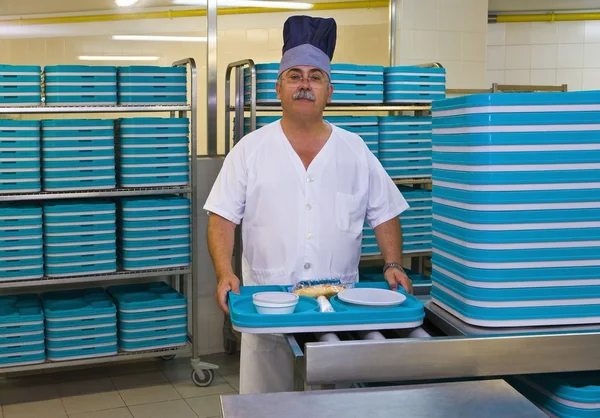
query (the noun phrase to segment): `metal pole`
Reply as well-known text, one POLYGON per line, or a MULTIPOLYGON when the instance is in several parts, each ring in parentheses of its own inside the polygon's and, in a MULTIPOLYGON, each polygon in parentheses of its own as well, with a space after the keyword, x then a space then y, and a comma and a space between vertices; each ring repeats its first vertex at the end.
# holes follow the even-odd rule
POLYGON ((217 0, 208 0, 207 5, 207 150, 208 156, 213 157, 217 155, 217 0))
POLYGON ((396 66, 396 47, 397 15, 397 0, 390 0, 389 3, 389 62, 390 66, 396 66))

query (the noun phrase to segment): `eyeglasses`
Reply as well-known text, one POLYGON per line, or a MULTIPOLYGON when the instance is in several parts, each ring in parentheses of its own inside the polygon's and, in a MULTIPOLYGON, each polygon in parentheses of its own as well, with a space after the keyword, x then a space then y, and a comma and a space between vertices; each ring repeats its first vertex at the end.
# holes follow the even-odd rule
POLYGON ((328 83, 328 79, 320 74, 312 74, 307 77, 309 78, 305 78, 298 74, 291 74, 284 78, 287 84, 291 86, 291 87, 295 87, 299 86, 305 82, 303 81, 307 81, 310 86, 314 88, 319 88, 328 83))

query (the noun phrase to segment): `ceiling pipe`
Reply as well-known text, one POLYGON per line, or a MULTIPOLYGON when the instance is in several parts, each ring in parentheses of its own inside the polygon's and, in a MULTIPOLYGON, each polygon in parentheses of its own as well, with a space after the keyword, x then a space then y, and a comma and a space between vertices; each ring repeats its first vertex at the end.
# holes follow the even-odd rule
MULTIPOLYGON (((169 19, 206 16, 206 9, 187 9, 185 10, 175 10, 129 13, 92 14, 88 15, 43 17, 29 18, 22 18, 0 19, 0 25, 38 25, 59 24, 80 23, 155 19, 169 19)), ((337 10, 348 9, 367 9, 388 7, 389 0, 367 0, 365 1, 353 1, 322 3, 315 3, 313 8, 309 11, 337 10)), ((241 8, 218 8, 218 15, 251 14, 266 13, 289 12, 293 9, 274 9, 247 7, 241 8)))
POLYGON ((573 21, 600 20, 600 12, 570 13, 566 12, 562 13, 553 12, 522 14, 488 14, 488 23, 501 23, 544 22, 573 21))

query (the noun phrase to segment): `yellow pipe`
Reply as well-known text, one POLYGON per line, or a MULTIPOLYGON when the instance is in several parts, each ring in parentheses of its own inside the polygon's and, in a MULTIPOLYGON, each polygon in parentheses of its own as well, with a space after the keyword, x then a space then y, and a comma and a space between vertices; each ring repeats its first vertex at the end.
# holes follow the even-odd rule
POLYGON ((600 20, 600 12, 578 13, 559 13, 551 12, 553 13, 535 14, 513 15, 496 15, 494 20, 498 23, 509 23, 532 22, 546 22, 571 21, 600 20))
MULTIPOLYGON (((206 9, 195 9, 193 10, 173 10, 149 12, 87 15, 54 17, 26 18, 0 20, 0 25, 38 25, 57 24, 80 23, 135 20, 150 19, 167 19, 206 16, 206 9)), ((366 9, 384 7, 388 7, 389 0, 370 0, 365 1, 356 1, 321 3, 315 3, 313 8, 307 11, 337 10, 344 9, 366 9)), ((287 12, 292 9, 273 9, 246 7, 244 8, 224 8, 218 9, 218 15, 246 14, 287 12)))

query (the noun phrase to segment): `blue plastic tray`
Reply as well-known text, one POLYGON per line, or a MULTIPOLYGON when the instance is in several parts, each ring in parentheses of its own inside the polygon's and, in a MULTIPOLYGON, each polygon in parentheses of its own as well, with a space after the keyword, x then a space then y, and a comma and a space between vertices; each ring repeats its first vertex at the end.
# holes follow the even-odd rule
POLYGON ((120 208, 123 218, 136 218, 133 220, 139 220, 140 217, 173 216, 190 215, 190 201, 188 198, 176 196, 167 196, 165 197, 153 197, 131 198, 125 198, 121 200, 120 208))
POLYGON ((190 230, 190 224, 186 224, 184 225, 175 226, 171 227, 147 227, 136 229, 138 228, 122 228, 122 236, 124 240, 137 239, 143 238, 146 239, 155 238, 157 239, 170 236, 184 234, 188 234, 190 230))
POLYGON ((63 95, 67 96, 73 93, 78 93, 82 95, 103 95, 99 93, 107 93, 116 94, 117 90, 116 84, 110 85, 91 85, 84 84, 80 85, 46 85, 45 91, 47 96, 52 96, 63 95))
MULTIPOLYGON (((162 308, 187 308, 187 298, 167 284, 163 282, 154 282, 148 283, 107 287, 108 294, 115 300, 120 313, 130 313, 138 311, 143 312, 150 309, 149 315, 153 313, 155 309, 159 310, 162 308)), ((147 317, 152 317, 157 315, 150 315, 147 317)))
POLYGON ((116 105, 117 101, 117 94, 116 93, 93 93, 89 94, 85 93, 69 93, 68 95, 63 93, 46 93, 46 104, 61 105, 61 106, 72 105, 116 105))
POLYGON ((384 97, 384 102, 387 103, 427 103, 432 102, 436 100, 441 100, 445 99, 445 92, 443 93, 386 93, 384 97))
MULTIPOLYGON (((349 127, 362 127, 369 126, 378 127, 378 118, 375 116, 327 116, 323 118, 330 123, 344 128, 345 129, 349 129, 349 127)), ((270 120, 270 123, 280 119, 279 117, 273 117, 273 120, 270 120)), ((259 118, 257 118, 257 125, 259 121, 259 118)))
POLYGON ((418 75, 400 75, 403 73, 399 73, 396 75, 392 73, 387 73, 389 74, 385 74, 384 79, 386 84, 403 82, 401 83, 424 83, 422 84, 432 83, 445 85, 446 81, 445 75, 430 75, 426 74, 418 75))
POLYGON ((18 95, 8 94, 0 95, 0 104, 5 105, 30 106, 40 105, 42 101, 41 98, 41 94, 33 93, 28 93, 27 95, 17 94, 18 95))
POLYGON ((20 180, 4 180, 0 181, 0 194, 26 193, 37 192, 41 191, 41 185, 39 180, 27 181, 27 179, 23 180, 19 179, 20 180))
POLYGON ((125 167, 120 167, 119 172, 120 177, 125 180, 136 177, 128 177, 131 176, 139 176, 148 177, 165 176, 163 175, 171 176, 185 174, 188 172, 188 163, 181 163, 181 164, 157 166, 153 167, 145 167, 145 164, 140 167, 133 166, 125 167))
POLYGON ((121 256, 125 259, 134 259, 154 257, 162 258, 165 257, 176 257, 190 254, 190 247, 189 242, 180 246, 164 246, 152 247, 153 249, 138 248, 132 249, 127 249, 123 248, 121 252, 121 256))
MULTIPOLYGON (((485 152, 481 153, 469 152, 449 152, 439 151, 439 148, 434 148, 432 155, 437 164, 448 164, 469 166, 492 165, 540 164, 538 165, 551 164, 567 164, 594 163, 600 160, 600 151, 544 151, 522 152, 485 152)), ((433 147, 439 147, 434 136, 433 143, 433 147)), ((553 170, 550 165, 547 170, 553 170)))
POLYGON ((135 218, 131 220, 127 219, 121 219, 120 224, 123 229, 141 228, 170 227, 182 226, 186 226, 190 225, 190 217, 182 218, 170 218, 151 220, 153 219, 144 220, 144 218, 139 218, 139 220, 135 218))
POLYGON ((119 77, 124 76, 138 76, 145 77, 159 75, 157 76, 179 75, 183 75, 188 73, 185 67, 178 67, 156 66, 122 66, 117 68, 119 77))
POLYGON ((68 337, 59 339, 48 337, 46 339, 46 346, 49 351, 60 351, 60 349, 71 348, 94 345, 95 346, 108 343, 113 345, 117 338, 117 332, 115 332, 105 336, 94 336, 68 337))
POLYGON ((81 260, 65 266, 61 265, 50 265, 47 261, 45 270, 48 277, 53 277, 71 276, 82 275, 87 275, 107 273, 115 272, 117 270, 116 257, 111 260, 90 262, 81 260))
POLYGON ((38 296, 34 294, 23 294, 19 295, 0 296, 0 337, 27 332, 35 332, 43 329, 43 324, 44 316, 38 296))
POLYGON ((116 188, 116 183, 114 177, 109 178, 99 177, 76 180, 59 181, 51 179, 44 180, 44 190, 47 191, 76 190, 102 190, 116 188))
POLYGON ((189 163, 189 158, 187 152, 175 156, 171 156, 157 155, 149 156, 135 155, 125 156, 121 155, 119 160, 120 168, 128 165, 135 166, 145 165, 150 166, 156 166, 176 164, 185 163, 189 163))
MULTIPOLYGON (((320 313, 316 299, 301 296, 293 314, 271 315, 262 315, 257 313, 252 301, 252 295, 257 292, 270 291, 286 291, 286 286, 241 286, 239 295, 229 292, 229 304, 231 321, 236 329, 249 333, 273 333, 285 330, 304 330, 308 332, 316 332, 320 330, 384 329, 393 325, 394 328, 411 328, 419 326, 422 322, 424 317, 424 308, 421 302, 411 295, 406 295, 407 299, 401 306, 389 308, 360 307, 350 305, 338 300, 337 296, 332 297, 330 301, 336 312, 320 313)), ((364 287, 385 289, 389 287, 386 283, 357 283, 356 287, 364 287)))
POLYGON ((182 346, 186 344, 188 339, 187 334, 183 334, 178 336, 168 337, 159 337, 155 339, 149 339, 141 341, 137 341, 119 340, 119 345, 122 351, 139 351, 156 349, 176 347, 182 346))
POLYGON ((84 253, 112 251, 116 251, 116 239, 115 241, 99 244, 73 243, 73 245, 59 246, 48 246, 47 244, 45 250, 49 260, 51 258, 56 261, 60 260, 60 256, 66 256, 70 254, 84 253))
POLYGON ((191 260, 189 254, 185 256, 160 257, 149 257, 146 259, 122 259, 122 265, 125 270, 139 270, 161 268, 189 266, 191 260))
POLYGON ((45 345, 43 339, 33 342, 20 342, 10 343, 10 345, 3 347, 0 346, 0 356, 5 356, 19 354, 25 352, 36 352, 44 349, 45 345))
POLYGON ((44 179, 45 183, 53 181, 69 181, 75 178, 81 179, 110 177, 114 178, 115 174, 115 168, 114 167, 110 168, 86 168, 77 170, 59 171, 44 171, 44 179))
POLYGON ((116 72, 117 68, 113 66, 98 66, 76 65, 53 65, 49 66, 44 66, 44 73, 46 77, 70 75, 75 74, 79 75, 86 76, 97 74, 108 75, 112 75, 116 72))
POLYGON ((159 337, 163 337, 171 335, 187 335, 187 323, 183 323, 179 325, 175 325, 167 327, 160 327, 153 329, 129 330, 125 330, 121 329, 119 332, 119 340, 129 340, 150 339, 154 339, 159 337))
POLYGON ((150 318, 132 321, 130 320, 125 320, 119 321, 119 333, 128 332, 150 332, 155 329, 182 327, 187 327, 187 315, 180 315, 177 317, 167 319, 161 318, 162 319, 150 318))
POLYGON ((378 85, 383 89, 384 78, 383 73, 362 74, 342 73, 338 72, 332 75, 332 83, 336 86, 346 83, 358 83, 378 85))
POLYGON ((44 148, 42 158, 45 165, 48 162, 64 161, 66 159, 77 161, 84 159, 104 157, 110 157, 114 160, 114 146, 109 146, 99 150, 98 147, 87 147, 83 149, 71 149, 63 150, 50 148, 50 149, 44 148))
POLYGON ((109 356, 117 354, 118 350, 116 341, 106 346, 90 347, 70 349, 60 350, 61 351, 47 349, 47 358, 51 361, 62 361, 109 356))
POLYGON ((568 145, 581 144, 596 144, 598 141, 598 131, 570 131, 567 136, 564 132, 505 132, 483 133, 469 133, 443 134, 436 132, 434 139, 434 144, 440 146, 458 146, 462 147, 477 146, 524 145, 549 145, 564 144, 568 145))
POLYGON ((40 350, 36 352, 26 352, 15 354, 0 356, 0 367, 11 367, 25 365, 43 363, 45 360, 45 354, 44 350, 40 350))
POLYGON ((41 87, 38 85, 4 85, 0 84, 0 96, 9 95, 25 95, 33 93, 41 94, 41 87))
POLYGON ((116 321, 111 323, 86 326, 71 329, 53 328, 46 329, 46 337, 55 339, 74 338, 83 338, 96 335, 117 334, 117 325, 116 321))
POLYGON ((119 104, 132 105, 136 104, 145 105, 185 105, 187 102, 187 94, 185 93, 160 94, 158 93, 150 95, 142 95, 134 93, 128 94, 124 92, 119 92, 119 104))
POLYGON ((595 183, 600 182, 600 170, 588 170, 576 169, 575 166, 573 170, 566 170, 554 171, 549 169, 542 171, 529 171, 525 170, 521 171, 458 171, 435 168, 433 172, 433 178, 436 180, 463 184, 464 185, 501 185, 563 183, 584 183, 588 182, 595 183))
POLYGON ((391 83, 386 81, 385 86, 385 95, 391 95, 399 93, 423 93, 427 92, 432 93, 445 93, 446 87, 444 84, 425 84, 427 83, 420 84, 401 82, 395 82, 391 83))
POLYGON ((125 236, 121 241, 121 243, 123 250, 130 251, 146 248, 177 246, 190 245, 190 236, 187 234, 183 234, 178 238, 154 238, 146 240, 129 240, 125 236))
POLYGON ((432 264, 467 280, 475 282, 490 283, 538 282, 542 280, 579 280, 597 279, 600 274, 600 267, 596 266, 588 267, 547 267, 523 268, 519 265, 515 265, 510 263, 506 263, 504 268, 468 267, 464 265, 459 257, 459 261, 454 261, 443 256, 435 248, 432 257, 432 264))
POLYGON ((467 204, 491 204, 556 203, 589 202, 596 202, 598 189, 560 190, 542 190, 496 191, 498 190, 480 191, 463 190, 456 188, 441 187, 434 178, 433 190, 436 197, 437 198, 461 202, 467 204))
POLYGON ((0 122, 0 137, 11 136, 18 136, 39 138, 40 134, 40 122, 33 120, 20 120, 2 119, 0 122))
POLYGON ((431 168, 386 168, 386 171, 390 177, 395 178, 427 178, 431 177, 431 168))
POLYGON ((531 401, 544 410, 558 417, 581 418, 592 418, 600 415, 600 381, 598 371, 585 372, 515 376, 505 380, 531 401))
POLYGON ((4 183, 14 181, 39 181, 40 177, 40 173, 38 169, 32 169, 25 171, 0 171, 0 182, 4 183))
POLYGON ((42 294, 42 301, 47 322, 53 322, 71 318, 84 316, 89 317, 103 316, 116 314, 116 308, 109 296, 102 288, 90 288, 88 289, 74 290, 47 292, 42 294))
POLYGON ((127 137, 121 136, 119 143, 120 149, 127 149, 127 146, 136 145, 144 145, 144 147, 137 147, 141 149, 146 149, 154 147, 171 146, 183 146, 187 147, 189 140, 187 136, 180 136, 183 134, 174 134, 171 136, 156 136, 152 137, 146 136, 140 136, 136 134, 127 137))
POLYGON ((36 343, 44 343, 44 332, 43 327, 38 331, 10 334, 0 335, 0 352, 3 347, 8 347, 25 343, 29 343, 28 346, 30 346, 36 343))
POLYGON ((391 66, 384 68, 384 73, 387 75, 401 74, 408 73, 417 73, 420 75, 436 75, 441 76, 446 74, 445 68, 431 67, 405 66, 391 66))
POLYGON ((188 172, 184 175, 177 175, 163 174, 149 175, 142 177, 135 177, 121 174, 119 177, 119 183, 121 187, 149 187, 166 186, 187 185, 189 181, 188 172))
POLYGON ((0 64, 0 73, 5 73, 7 77, 13 75, 17 76, 24 75, 32 75, 41 76, 41 67, 32 65, 20 65, 0 64))
MULTIPOLYGON (((187 143, 183 146, 177 144, 173 145, 165 144, 161 146, 150 146, 146 147, 134 146, 120 146, 121 158, 139 157, 145 159, 147 155, 154 157, 165 156, 184 155, 188 156, 188 148, 187 143)), ((123 160, 121 160, 121 164, 123 164, 123 160)))
POLYGON ((442 307, 448 307, 458 313, 463 321, 473 325, 491 327, 527 326, 573 324, 596 323, 600 313, 600 305, 543 306, 527 307, 518 308, 514 307, 482 307, 470 305, 448 294, 436 286, 436 280, 432 279, 431 295, 434 303, 442 302, 442 307))
POLYGON ((409 169, 431 167, 431 159, 425 158, 406 160, 408 159, 400 159, 396 157, 393 153, 389 153, 380 151, 380 162, 384 168, 409 169))
POLYGON ((116 70, 114 73, 105 75, 83 75, 85 73, 81 73, 82 75, 45 75, 45 86, 86 85, 114 85, 116 88, 117 80, 116 70))

